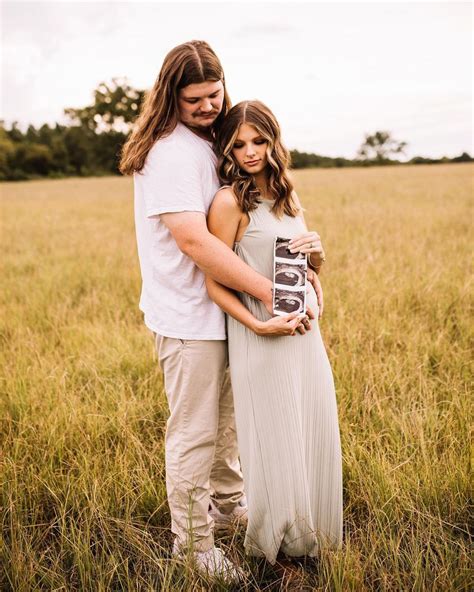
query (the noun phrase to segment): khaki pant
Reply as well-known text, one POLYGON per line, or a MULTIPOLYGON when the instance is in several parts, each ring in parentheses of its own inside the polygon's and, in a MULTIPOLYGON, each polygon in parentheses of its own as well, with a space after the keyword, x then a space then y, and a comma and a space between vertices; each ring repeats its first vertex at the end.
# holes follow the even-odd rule
POLYGON ((168 499, 172 521, 172 531, 177 537, 179 545, 192 546, 194 550, 205 551, 214 546, 213 531, 213 521, 208 512, 210 495, 215 503, 224 512, 230 511, 243 495, 243 482, 238 455, 232 394, 227 363, 227 341, 183 340, 156 335, 156 346, 160 365, 164 375, 165 388, 170 411, 165 437, 166 480, 168 499))

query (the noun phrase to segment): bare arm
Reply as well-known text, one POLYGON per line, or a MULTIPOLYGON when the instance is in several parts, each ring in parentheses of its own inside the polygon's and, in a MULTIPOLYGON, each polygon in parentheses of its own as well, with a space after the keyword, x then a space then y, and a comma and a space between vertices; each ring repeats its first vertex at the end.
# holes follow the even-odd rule
POLYGON ((298 214, 302 219, 306 232, 290 241, 290 249, 299 251, 308 254, 308 264, 318 275, 325 259, 324 252, 319 234, 316 232, 309 232, 304 215, 304 210, 295 191, 293 195, 294 200, 299 210, 298 214))
MULTIPOLYGON (((233 292, 207 275, 206 280, 206 286, 210 297, 226 312, 258 335, 285 335, 294 334, 296 329, 300 322, 299 314, 295 313, 284 317, 275 317, 265 322, 256 319, 233 292)), ((215 198, 209 212, 208 219, 209 230, 230 248, 234 244, 240 221, 241 213, 234 198, 229 190, 222 190, 215 198)))
POLYGON ((322 287, 318 276, 324 259, 324 253, 319 235, 316 233, 309 233, 306 221, 304 216, 304 212, 296 192, 292 194, 299 209, 299 216, 302 218, 304 226, 307 232, 289 242, 295 249, 308 253, 308 279, 315 291, 317 296, 319 312, 318 318, 322 317, 324 306, 324 300, 322 287), (308 250, 304 247, 309 240, 313 244, 312 248, 308 250), (314 263, 310 257, 315 254, 318 256, 318 263, 314 263))
POLYGON ((262 301, 268 311, 272 310, 272 283, 269 279, 264 277, 243 262, 227 245, 210 233, 207 227, 205 214, 198 212, 161 213, 160 218, 171 233, 181 251, 192 259, 199 268, 208 276, 222 284, 238 291, 247 293, 262 301))
POLYGON ((275 317, 265 322, 261 321, 254 317, 239 299, 236 294, 221 284, 206 275, 206 286, 210 297, 221 309, 242 324, 258 335, 263 336, 293 335, 300 325, 301 317, 297 312, 286 316, 275 317))

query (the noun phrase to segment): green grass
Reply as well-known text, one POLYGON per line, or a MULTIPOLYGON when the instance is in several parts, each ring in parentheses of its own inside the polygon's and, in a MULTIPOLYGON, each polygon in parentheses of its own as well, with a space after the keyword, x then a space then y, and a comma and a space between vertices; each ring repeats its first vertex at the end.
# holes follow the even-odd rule
MULTIPOLYGON (((0 589, 17 591, 208 590, 212 585, 194 574, 191 567, 170 558, 169 516, 164 480, 163 436, 168 412, 151 339, 138 310, 140 283, 133 223, 132 183, 129 179, 105 178, 2 184, 2 241, 0 441, 1 494, 0 589)), ((471 488, 470 437, 472 370, 472 269, 469 233, 472 217, 472 164, 337 170, 297 171, 294 178, 310 227, 320 231, 328 258, 321 276, 325 293, 325 312, 320 325, 336 379, 344 467, 344 545, 340 552, 326 552, 318 562, 306 561, 298 585, 298 590, 468 591, 473 583, 468 524, 471 488)), ((242 535, 219 540, 248 573, 241 590, 285 590, 277 573, 265 562, 243 557, 242 535)), ((215 583, 213 590, 226 590, 226 585, 215 583)))

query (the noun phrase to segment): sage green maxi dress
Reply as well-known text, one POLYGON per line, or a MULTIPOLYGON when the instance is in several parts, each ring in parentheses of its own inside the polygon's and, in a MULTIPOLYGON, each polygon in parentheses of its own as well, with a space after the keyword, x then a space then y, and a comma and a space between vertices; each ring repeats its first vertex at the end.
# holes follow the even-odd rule
MULTIPOLYGON (((233 389, 237 431, 241 461, 249 508, 245 547, 250 556, 264 556, 273 564, 279 550, 290 556, 316 556, 319 548, 338 547, 342 540, 342 463, 336 399, 332 372, 316 319, 312 321, 312 329, 304 335, 269 337, 258 336, 228 315, 227 320, 230 369, 233 389)), ((264 199, 250 214, 250 223, 244 235, 234 248, 237 255, 250 266, 268 278, 273 278, 273 247, 275 236, 291 238, 305 231, 302 219, 285 215, 280 220, 271 213, 273 202, 264 199)), ((245 294, 238 294, 244 304, 261 321, 269 320, 270 316, 261 302, 245 294)), ((311 285, 306 301, 317 317, 318 307, 316 295, 311 285)))

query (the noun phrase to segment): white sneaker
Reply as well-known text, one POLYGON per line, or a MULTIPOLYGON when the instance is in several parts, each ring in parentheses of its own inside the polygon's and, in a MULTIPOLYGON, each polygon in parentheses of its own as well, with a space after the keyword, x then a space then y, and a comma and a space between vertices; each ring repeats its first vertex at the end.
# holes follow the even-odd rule
MULTIPOLYGON (((216 577, 221 578, 228 583, 237 583, 242 581, 244 577, 243 571, 226 558, 223 551, 219 547, 214 547, 209 550, 204 552, 196 551, 192 552, 192 558, 198 571, 203 575, 209 577, 216 577)), ((186 549, 181 550, 176 539, 175 539, 172 552, 173 556, 186 560, 186 549)))
POLYGON ((210 499, 210 506, 209 515, 214 519, 214 529, 217 531, 229 530, 233 526, 246 526, 248 521, 248 509, 246 497, 244 495, 241 499, 229 514, 226 514, 220 511, 218 507, 210 499))

